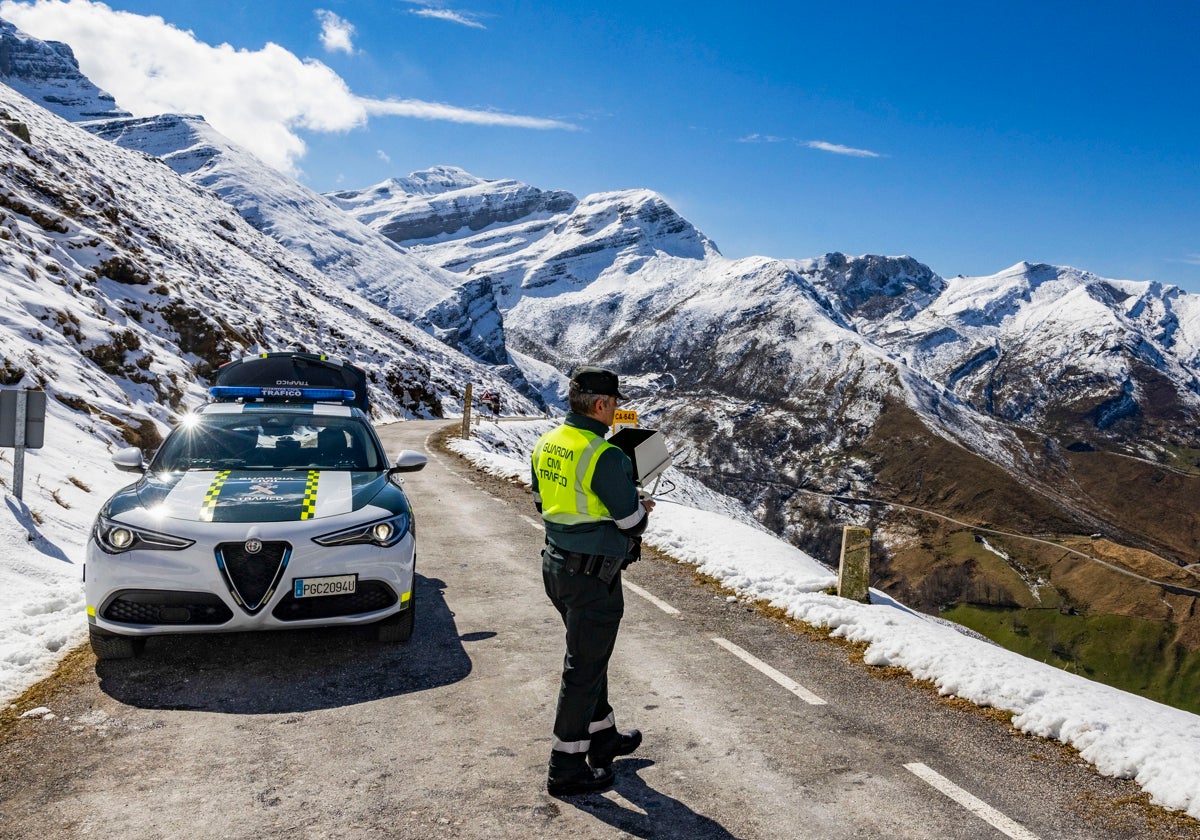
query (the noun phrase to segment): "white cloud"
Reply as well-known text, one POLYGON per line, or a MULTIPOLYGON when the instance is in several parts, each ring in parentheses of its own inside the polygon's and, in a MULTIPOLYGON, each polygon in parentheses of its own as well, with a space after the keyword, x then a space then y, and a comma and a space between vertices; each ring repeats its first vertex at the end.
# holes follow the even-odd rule
POLYGON ((321 61, 300 58, 277 44, 268 43, 258 50, 236 49, 226 43, 215 46, 199 41, 191 31, 179 29, 158 16, 144 16, 112 9, 92 0, 0 1, 0 16, 37 38, 70 43, 84 73, 98 86, 113 95, 120 106, 140 117, 167 113, 198 113, 217 129, 273 167, 294 174, 307 148, 296 131, 339 132, 364 126, 372 116, 396 116, 482 125, 538 129, 575 129, 574 125, 556 120, 471 109, 410 99, 373 100, 355 95, 342 78, 321 61))
POLYGON ((886 156, 869 150, 855 148, 823 141, 802 141, 796 138, 790 137, 753 133, 739 138, 736 142, 750 144, 767 144, 790 143, 804 147, 839 155, 845 156, 867 158, 880 158, 886 156))
POLYGON ((356 31, 354 25, 339 16, 335 13, 324 9, 316 9, 315 13, 322 26, 321 41, 326 50, 330 52, 344 52, 351 55, 354 51, 353 40, 356 31))
POLYGON ((454 23, 469 27, 482 29, 486 28, 472 13, 455 11, 443 7, 418 3, 422 8, 410 10, 410 14, 454 23))
POLYGON ((875 152, 822 141, 810 141, 803 144, 809 148, 845 156, 869 158, 879 158, 883 156, 875 152))
POLYGON ((380 149, 376 151, 376 155, 379 159, 385 163, 390 164, 392 159, 390 157, 384 150, 380 149))
POLYGON ((763 135, 755 133, 738 139, 738 142, 745 143, 773 143, 786 142, 788 138, 771 135, 763 135))
POLYGON ((399 99, 377 100, 359 99, 369 115, 384 115, 482 125, 514 127, 536 129, 576 129, 575 125, 552 119, 507 114, 501 112, 462 108, 450 105, 410 99, 399 99))
POLYGON ((1187 264, 1194 265, 1200 265, 1200 253, 1196 253, 1188 255, 1180 261, 1187 264))

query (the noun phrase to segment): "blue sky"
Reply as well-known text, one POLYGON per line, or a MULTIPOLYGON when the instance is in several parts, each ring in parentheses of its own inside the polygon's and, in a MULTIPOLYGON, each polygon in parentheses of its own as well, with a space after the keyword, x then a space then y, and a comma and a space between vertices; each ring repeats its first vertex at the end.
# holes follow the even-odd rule
POLYGON ((510 178, 579 194, 638 187, 656 189, 730 256, 814 257, 830 251, 912 255, 944 276, 991 274, 1022 260, 1070 265, 1113 278, 1163 281, 1200 293, 1200 2, 819 3, 531 2, 488 0, 426 2, 115 0, 109 3, 4 1, 0 13, 37 37, 70 42, 85 72, 136 114, 172 110, 205 114, 215 126, 320 191, 362 187, 432 165, 453 164, 484 178, 510 178))

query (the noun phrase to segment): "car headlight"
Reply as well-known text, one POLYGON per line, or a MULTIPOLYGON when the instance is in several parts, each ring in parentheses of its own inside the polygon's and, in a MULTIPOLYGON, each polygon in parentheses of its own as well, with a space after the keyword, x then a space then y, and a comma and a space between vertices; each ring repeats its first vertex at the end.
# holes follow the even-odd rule
POLYGON ((97 544, 105 553, 116 554, 138 549, 161 550, 181 550, 193 545, 194 541, 128 525, 102 517, 97 519, 93 534, 97 544))
POLYGON ((384 519, 314 538, 316 543, 327 546, 338 546, 356 544, 371 544, 383 547, 395 546, 411 529, 411 518, 406 512, 384 519))

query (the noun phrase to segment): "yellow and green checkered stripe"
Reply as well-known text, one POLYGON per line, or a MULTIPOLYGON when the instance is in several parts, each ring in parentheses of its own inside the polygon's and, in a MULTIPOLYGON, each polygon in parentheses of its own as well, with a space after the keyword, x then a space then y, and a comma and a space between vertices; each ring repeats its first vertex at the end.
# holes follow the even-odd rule
POLYGON ((214 511, 216 507, 222 486, 229 477, 231 470, 222 470, 216 474, 212 483, 206 492, 201 506, 200 517, 200 521, 210 522, 213 521, 214 511))
POLYGON ((315 514, 317 498, 317 492, 320 475, 320 471, 310 470, 308 473, 304 494, 301 507, 300 520, 312 519, 315 514))

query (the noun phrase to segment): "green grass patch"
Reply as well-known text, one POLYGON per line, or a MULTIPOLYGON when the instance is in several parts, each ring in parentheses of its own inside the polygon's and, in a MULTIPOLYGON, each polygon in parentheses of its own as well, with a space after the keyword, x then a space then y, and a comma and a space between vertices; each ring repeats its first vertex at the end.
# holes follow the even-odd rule
POLYGON ((1200 449, 1168 444, 1162 445, 1172 459, 1170 465, 1193 474, 1200 474, 1200 449))
POLYGON ((941 613, 944 617, 975 630, 1010 650, 1118 688, 1195 713, 1200 713, 1200 652, 1188 650, 1174 641, 1175 629, 1171 624, 1115 615, 1066 615, 1055 609, 1023 609, 957 605, 941 613))

